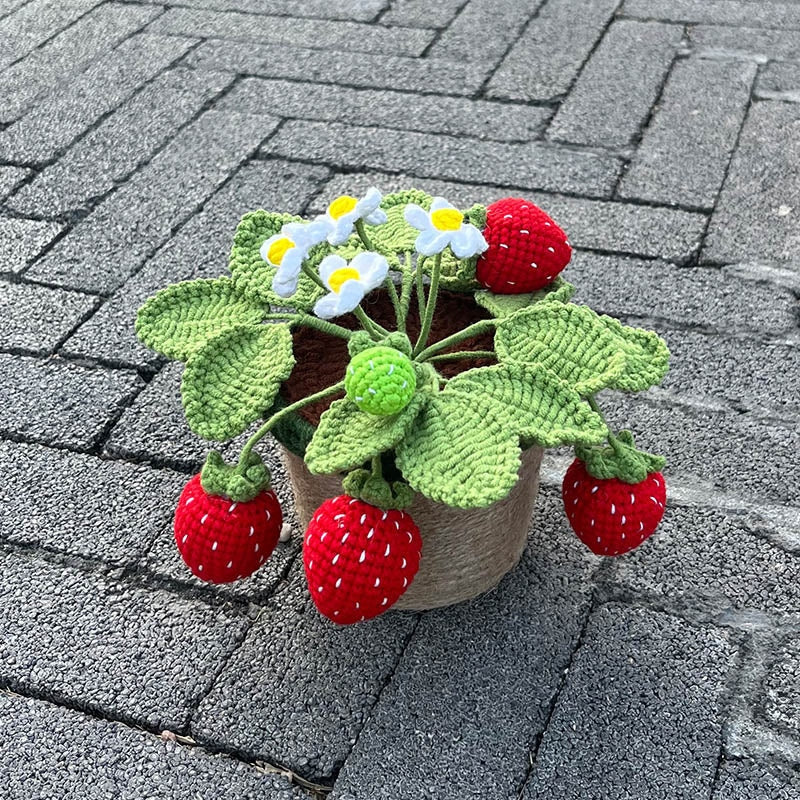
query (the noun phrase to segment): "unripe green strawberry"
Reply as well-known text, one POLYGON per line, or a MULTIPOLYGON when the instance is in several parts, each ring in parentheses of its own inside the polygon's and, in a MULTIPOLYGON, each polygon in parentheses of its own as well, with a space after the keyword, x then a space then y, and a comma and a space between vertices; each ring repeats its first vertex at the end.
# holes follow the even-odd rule
POLYGON ((377 346, 366 349, 354 356, 348 366, 345 378, 345 387, 347 396, 361 411, 378 416, 387 416, 398 413, 410 402, 416 388, 416 379, 412 363, 408 356, 396 349, 384 346, 377 346))

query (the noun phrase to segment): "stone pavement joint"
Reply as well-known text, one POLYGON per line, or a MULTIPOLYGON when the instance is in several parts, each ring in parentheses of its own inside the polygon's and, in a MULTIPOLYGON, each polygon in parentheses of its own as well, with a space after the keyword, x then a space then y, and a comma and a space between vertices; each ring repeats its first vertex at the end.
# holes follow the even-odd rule
MULTIPOLYGON (((800 439, 800 36, 800 4, 786 0, 439 0, 180 0, 6 0, 0 11, 0 570, 0 766, 9 800, 174 797, 309 798, 296 781, 325 784, 333 800, 629 797, 638 800, 798 800, 800 649, 800 480, 796 470, 800 439), (271 439, 262 448, 292 534, 257 575, 230 585, 208 586, 187 572, 173 544, 171 518, 176 498, 207 449, 182 419, 179 391, 182 364, 169 364, 136 340, 132 321, 141 302, 170 281, 224 275, 237 219, 256 207, 314 215, 339 193, 361 194, 372 184, 387 192, 415 185, 464 207, 510 195, 529 197, 565 227, 576 250, 564 276, 577 286, 576 301, 663 334, 672 350, 672 370, 661 386, 638 398, 603 393, 610 423, 630 427, 640 445, 667 455, 668 509, 659 533, 628 557, 602 562, 580 547, 563 516, 559 487, 571 450, 548 452, 528 548, 499 588, 467 604, 422 614, 390 613, 365 626, 335 629, 316 613, 306 594, 292 493, 279 449, 271 439), (162 741, 162 729, 197 740, 162 741)), ((224 458, 236 458, 242 438, 219 447, 224 458)))

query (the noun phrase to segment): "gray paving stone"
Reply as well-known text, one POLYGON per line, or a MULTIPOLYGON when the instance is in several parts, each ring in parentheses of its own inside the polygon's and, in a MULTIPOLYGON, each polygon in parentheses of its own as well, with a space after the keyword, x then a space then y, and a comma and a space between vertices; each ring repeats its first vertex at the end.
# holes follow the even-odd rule
POLYGON ((687 29, 688 40, 694 52, 704 57, 743 58, 762 63, 772 59, 781 59, 791 61, 800 60, 800 39, 794 31, 748 27, 749 28, 712 25, 689 25, 687 29))
POLYGON ((800 478, 794 469, 800 447, 800 423, 787 420, 785 427, 744 414, 740 415, 671 406, 657 406, 644 400, 615 394, 602 397, 601 403, 615 429, 628 428, 633 431, 638 448, 662 454, 667 458, 666 473, 675 483, 709 491, 721 491, 754 502, 765 501, 786 505, 797 505, 800 500, 800 478))
POLYGON ((630 143, 644 122, 654 102, 681 39, 682 29, 678 26, 622 20, 612 25, 582 71, 574 87, 556 115, 548 131, 550 139, 604 146, 624 146, 630 143))
POLYGON ((382 15, 380 19, 382 24, 403 26, 441 28, 446 27, 465 4, 466 0, 442 0, 432 5, 426 0, 395 0, 388 12, 382 15))
POLYGON ((103 195, 129 175, 138 165, 145 162, 207 103, 233 80, 232 76, 214 72, 177 69, 169 71, 157 77, 124 103, 98 127, 81 139, 58 160, 46 168, 31 182, 15 194, 8 205, 20 213, 34 213, 44 216, 55 216, 86 206, 91 199, 103 195))
POLYGON ((800 105, 767 101, 753 104, 749 112, 711 223, 702 257, 715 262, 729 263, 750 260, 787 263, 794 269, 799 269, 797 255, 800 244, 800 105))
MULTIPOLYGON (((624 557, 613 560, 611 577, 615 583, 635 592, 662 597, 683 607, 700 608, 722 616, 732 612, 757 611, 778 616, 800 612, 800 588, 792 576, 797 573, 800 558, 773 545, 738 516, 707 508, 670 506, 655 535, 642 546, 624 557)), ((668 465, 665 478, 670 481, 670 469, 668 465)))
MULTIPOLYGON (((282 16, 371 21, 387 6, 389 0, 347 0, 347 2, 329 2, 329 0, 183 0, 181 5, 189 8, 225 11, 242 11, 251 14, 264 14, 282 16)), ((160 4, 163 0, 143 0, 146 2, 160 4)))
POLYGON ((272 209, 286 209, 301 210, 308 199, 329 174, 326 168, 273 160, 245 165, 215 194, 206 202, 201 212, 192 218, 147 263, 142 270, 133 277, 65 343, 63 351, 72 355, 101 358, 111 362, 148 368, 158 363, 160 357, 139 342, 135 335, 133 324, 138 307, 151 295, 171 282, 198 277, 216 277, 226 273, 231 243, 238 221, 244 213, 262 206, 272 209))
POLYGON ((218 112, 211 110, 180 132, 178 136, 120 189, 111 195, 29 270, 28 275, 55 284, 101 292, 111 292, 141 267, 143 263, 199 205, 225 181, 271 131, 278 122, 268 116, 218 112), (203 153, 203 160, 196 159, 196 153, 203 153))
MULTIPOLYGON (((770 723, 796 737, 800 734, 800 644, 795 638, 784 640, 772 657, 772 663, 764 680, 761 699, 763 703, 764 715, 770 723)), ((798 607, 794 604, 790 609, 798 607)))
POLYGON ((708 268, 673 267, 658 261, 645 262, 622 257, 576 252, 563 275, 577 286, 575 301, 586 303, 598 311, 618 316, 656 317, 720 331, 756 331, 779 334, 794 330, 795 299, 790 291, 766 283, 743 279, 732 273, 708 268))
POLYGON ((648 610, 611 605, 600 608, 591 618, 543 739, 523 798, 573 798, 600 797, 692 800, 710 793, 719 754, 724 685, 735 656, 723 633, 707 627, 694 627, 674 617, 648 610))
POLYGON ((151 734, 34 699, 0 693, 0 737, 15 745, 0 751, 0 769, 4 773, 6 800, 103 800, 110 797, 128 800, 168 796, 172 800, 195 800, 216 786, 224 786, 229 796, 242 800, 288 800, 304 796, 281 776, 265 774, 254 767, 221 755, 163 740, 151 734))
POLYGON ((31 174, 31 170, 20 167, 12 166, 0 166, 0 200, 4 199, 26 178, 31 174))
POLYGON ((99 0, 64 0, 58 3, 53 3, 49 0, 30 0, 0 21, 0 69, 4 68, 23 56, 73 22, 98 4, 99 0))
POLYGON ((0 461, 3 477, 0 489, 0 535, 8 541, 96 559, 115 565, 132 564, 149 548, 154 537, 170 519, 186 478, 176 473, 31 445, 2 442, 0 446, 0 461), (19 497, 25 497, 25 514, 19 514, 19 497))
POLYGON ((0 680, 12 690, 65 700, 82 708, 129 719, 143 725, 176 731, 185 729, 192 708, 213 682, 216 673, 245 634, 249 623, 242 614, 228 607, 210 605, 162 591, 139 588, 61 564, 51 563, 20 553, 6 553, 0 560, 3 578, 0 602, 6 635, 0 641, 0 680))
POLYGON ((117 413, 121 406, 126 405, 144 384, 135 373, 118 370, 112 371, 90 368, 56 359, 43 360, 0 354, 0 433, 5 436, 22 437, 29 441, 80 448, 90 448, 98 441, 108 423, 117 413))
POLYGON ((483 63, 460 62, 434 58, 419 59, 386 53, 376 54, 364 53, 353 59, 339 53, 334 57, 327 51, 280 45, 249 44, 247 48, 231 46, 230 42, 212 39, 204 42, 184 59, 185 65, 203 69, 222 70, 274 78, 284 78, 363 87, 388 88, 402 87, 409 91, 463 95, 471 95, 479 89, 491 66, 483 63))
POLYGON ((665 390, 689 402, 713 405, 723 403, 742 411, 747 411, 789 419, 800 416, 800 398, 794 389, 800 382, 800 347, 763 341, 752 338, 735 338, 656 326, 660 334, 665 337, 671 351, 671 368, 662 385, 665 390))
POLYGON ((0 272, 21 273, 35 257, 41 253, 64 228, 63 225, 53 222, 5 217, 0 217, 0 272))
POLYGON ((278 762, 307 777, 328 780, 344 760, 402 652, 415 623, 415 614, 396 612, 356 626, 334 626, 317 613, 308 596, 302 566, 298 563, 290 574, 290 585, 267 602, 243 644, 229 661, 192 721, 192 736, 213 745, 224 742, 256 758, 261 757, 278 762))
POLYGON ((63 92, 67 81, 151 20, 159 11, 153 7, 111 3, 97 7, 24 59, 0 73, 0 122, 7 123, 17 118, 43 96, 51 92, 63 92))
POLYGON ((405 92, 397 92, 333 87, 323 84, 298 83, 293 81, 246 79, 220 101, 216 108, 221 110, 230 109, 255 113, 270 109, 284 117, 342 122, 355 122, 361 125, 457 135, 500 141, 529 141, 537 136, 550 114, 549 109, 458 98, 427 95, 412 96, 405 92))
POLYGON ((666 259, 681 264, 697 254, 707 219, 701 214, 679 210, 622 203, 590 200, 554 194, 541 194, 528 190, 459 183, 374 172, 335 175, 313 202, 310 214, 324 211, 326 200, 343 193, 363 192, 371 186, 377 186, 384 192, 396 191, 414 186, 435 195, 440 195, 466 209, 475 202, 487 204, 504 197, 522 195, 539 205, 548 212, 569 235, 572 244, 580 248, 616 251, 666 259))
POLYGON ((760 69, 755 89, 754 96, 759 99, 773 99, 791 102, 800 102, 800 64, 774 61, 764 66, 760 69))
POLYGON ((437 177, 468 181, 480 181, 556 191, 580 191, 591 196, 608 195, 620 168, 619 160, 612 155, 575 151, 539 143, 523 144, 484 142, 466 138, 364 127, 355 127, 337 123, 291 121, 284 124, 274 137, 262 148, 262 153, 291 157, 301 157, 356 169, 406 171, 420 177, 437 177))
POLYGON ((433 32, 417 28, 391 30, 362 23, 336 20, 298 19, 275 16, 264 16, 234 12, 223 12, 173 7, 149 26, 153 32, 207 38, 220 38, 228 40, 228 47, 237 48, 236 41, 267 43, 331 50, 356 51, 379 53, 389 50, 401 55, 420 56, 434 36, 433 32))
POLYGON ((515 0, 469 0, 430 49, 430 54, 435 57, 442 57, 454 60, 466 60, 498 62, 515 40, 529 18, 536 12, 543 0, 520 3, 515 0))
POLYGON ((637 198, 659 203, 711 208, 721 187, 747 109, 756 67, 751 63, 715 61, 704 59, 690 59, 676 62, 655 113, 619 189, 621 197, 637 198))
POLYGON ((0 348, 22 350, 41 355, 52 352, 58 344, 99 302, 97 298, 75 292, 60 290, 29 284, 8 283, 0 280, 0 348))
POLYGON ((746 760, 727 760, 722 762, 718 779, 711 800, 754 800, 760 798, 771 800, 800 800, 800 778, 795 774, 746 760))
POLYGON ((625 0, 621 13, 626 16, 650 19, 654 18, 682 22, 707 23, 738 26, 743 25, 762 26, 768 28, 800 28, 800 9, 794 2, 759 2, 756 8, 750 0, 704 0, 700 3, 696 0, 625 0))
POLYGON ((488 96, 522 100, 546 100, 566 94, 584 62, 603 33, 618 4, 616 0, 549 0, 540 10, 514 44, 489 82, 488 96))
POLYGON ((557 492, 539 499, 532 526, 532 538, 519 566, 493 591, 476 600, 424 614, 390 682, 361 733, 336 782, 331 800, 396 800, 516 797, 529 768, 528 753, 547 722, 548 706, 577 642, 589 606, 591 562, 569 529, 557 492))
POLYGON ((140 34, 130 38, 71 82, 66 90, 48 96, 29 113, 0 134, 0 157, 15 161, 42 163, 51 159, 89 128, 95 122, 130 96, 137 88, 160 72, 186 52, 195 40, 146 34, 140 34))

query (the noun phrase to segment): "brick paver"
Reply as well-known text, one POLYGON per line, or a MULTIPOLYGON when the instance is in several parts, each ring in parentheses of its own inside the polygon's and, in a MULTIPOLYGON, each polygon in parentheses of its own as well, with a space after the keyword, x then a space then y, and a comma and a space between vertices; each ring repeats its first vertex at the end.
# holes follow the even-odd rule
MULTIPOLYGON (((311 798, 320 786, 338 800, 505 798, 797 800, 800 756, 800 590, 800 401, 800 256, 800 4, 786 0, 352 0, 7 0, 0 4, 0 625, 0 794, 13 800, 176 797, 311 798), (519 566, 493 593, 461 606, 423 614, 393 613, 366 625, 336 630, 317 615, 305 592, 293 498, 276 444, 263 446, 292 536, 253 578, 211 587, 188 574, 174 546, 170 521, 176 497, 207 451, 182 418, 179 364, 166 364, 134 338, 133 316, 144 299, 171 281, 224 274, 236 220, 255 207, 317 214, 336 193, 360 193, 373 184, 386 192, 415 185, 465 206, 513 194, 542 205, 567 231, 576 251, 565 275, 578 286, 576 301, 660 332, 672 348, 673 368, 662 386, 641 397, 603 396, 611 423, 631 427, 640 446, 666 453, 670 505, 658 535, 628 557, 602 562, 581 549, 563 518, 558 484, 571 452, 548 453, 528 547, 519 566)), ((242 440, 219 447, 232 457, 242 440)))

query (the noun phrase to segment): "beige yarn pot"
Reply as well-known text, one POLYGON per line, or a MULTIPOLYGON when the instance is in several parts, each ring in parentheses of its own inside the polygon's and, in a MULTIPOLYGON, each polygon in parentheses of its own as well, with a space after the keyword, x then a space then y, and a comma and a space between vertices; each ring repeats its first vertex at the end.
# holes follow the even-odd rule
MULTIPOLYGON (((425 610, 453 604, 472 598, 492 588, 517 564, 526 545, 529 525, 539 486, 539 471, 543 453, 540 447, 532 447, 522 453, 520 479, 506 498, 487 508, 460 509, 437 503, 417 494, 409 512, 419 527, 423 541, 422 556, 419 570, 410 587, 392 608, 410 610, 425 610)), ((293 488, 298 517, 304 531, 317 507, 326 499, 341 494, 341 477, 333 475, 311 475, 302 459, 284 449, 284 458, 293 488)))

